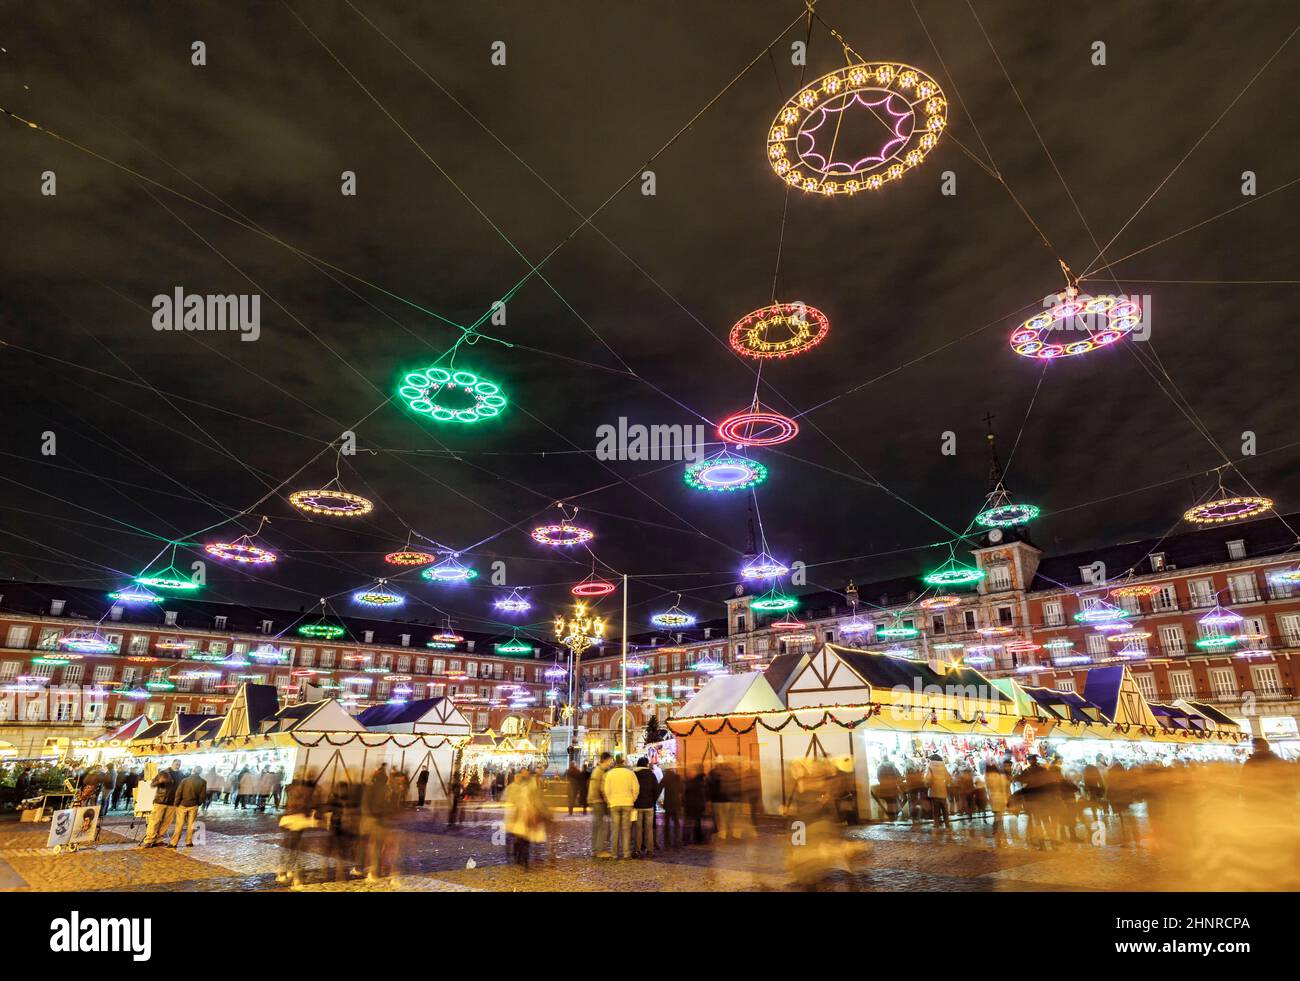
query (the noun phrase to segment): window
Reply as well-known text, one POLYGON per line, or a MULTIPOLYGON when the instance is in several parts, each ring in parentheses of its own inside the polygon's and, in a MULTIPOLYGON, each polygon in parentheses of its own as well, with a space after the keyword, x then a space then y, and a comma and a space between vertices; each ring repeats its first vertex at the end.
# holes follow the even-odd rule
POLYGON ((1165 553, 1152 553, 1150 556, 1150 564, 1153 572, 1160 572, 1165 570, 1166 566, 1166 560, 1165 553))
POLYGON ((224 655, 227 649, 227 642, 223 641, 211 641, 209 644, 209 652, 215 654, 224 655))
POLYGON ((467 675, 471 678, 476 678, 478 675, 478 662, 470 661, 467 664, 467 675))
POLYGON ((1042 609, 1043 621, 1046 626, 1058 626, 1064 624, 1063 606, 1060 600, 1052 600, 1043 602, 1042 609))
POLYGON ((415 660, 415 672, 419 674, 423 674, 427 673, 428 661, 427 657, 417 657, 415 660))
POLYGON ((1152 596, 1151 609, 1156 612, 1178 611, 1177 595, 1173 584, 1165 584, 1160 587, 1160 591, 1152 596))
POLYGON ((115 716, 119 720, 125 720, 132 717, 134 710, 134 706, 129 702, 124 700, 117 703, 115 716))
MULTIPOLYGON (((522 681, 524 677, 524 670, 522 665, 514 665, 513 678, 517 681, 522 681)), ((606 677, 608 677, 608 671, 609 665, 606 665, 606 677)))
POLYGON ((94 668, 93 679, 96 684, 112 681, 114 668, 110 665, 101 665, 94 668))
POLYGON ((1065 692, 1075 692, 1075 682, 1073 677, 1068 678, 1058 679, 1055 684, 1057 690, 1065 692))
POLYGON ((438 675, 443 674, 445 670, 445 662, 443 658, 434 658, 432 661, 432 666, 431 673, 438 675))
POLYGON ((1208 607, 1213 605, 1215 601, 1215 593, 1211 579, 1192 580, 1188 584, 1190 602, 1193 607, 1208 607))
POLYGON ((1169 674, 1171 689, 1175 698, 1186 699, 1195 697, 1195 683, 1193 674, 1189 671, 1176 671, 1169 674))
POLYGON ((1260 694, 1278 694, 1281 689, 1277 665, 1257 665, 1252 668, 1252 675, 1255 687, 1260 694))
POLYGON ((1230 668, 1213 668, 1209 673, 1212 693, 1215 698, 1227 698, 1236 695, 1236 679, 1234 671, 1230 668))
POLYGON ((131 687, 137 685, 142 677, 143 669, 138 667, 131 666, 123 668, 122 681, 124 687, 131 687))
POLYGON ((1140 691, 1144 697, 1150 700, 1157 700, 1157 690, 1154 675, 1147 673, 1135 673, 1133 677, 1140 691))
POLYGON ((62 599, 56 599, 51 601, 50 608, 50 616, 60 616, 64 611, 66 601, 62 599))
POLYGON ((134 656, 142 656, 148 654, 150 643, 150 638, 146 635, 132 635, 128 649, 130 654, 134 656))
POLYGON ((834 643, 835 639, 834 632, 833 630, 825 630, 824 633, 823 638, 826 643, 834 643))
POLYGON ((321 655, 320 666, 323 668, 332 668, 335 661, 335 649, 323 649, 321 655))
POLYGON ((218 615, 214 617, 214 630, 223 630, 227 629, 228 617, 227 615, 218 615))
POLYGON ((1230 559, 1242 559, 1246 557, 1245 540, 1235 540, 1227 542, 1228 555, 1230 559))
POLYGON ((18 675, 21 664, 19 661, 7 661, 0 665, 0 681, 10 681, 18 675))
POLYGON ((1164 624, 1159 627, 1159 638, 1161 650, 1167 654, 1186 654, 1187 648, 1182 624, 1164 624))
POLYGON ((739 614, 736 618, 736 632, 746 632, 746 618, 744 614, 739 614))
POLYGON ((937 634, 944 634, 946 630, 946 623, 945 618, 941 615, 936 615, 932 617, 932 633, 937 634))
POLYGON ((400 634, 400 646, 405 647, 409 647, 411 635, 407 633, 400 634))
POLYGON ((315 652, 314 648, 307 647, 302 649, 301 656, 299 662, 300 666, 304 667, 312 667, 315 659, 315 652))
POLYGON ((65 722, 73 720, 74 712, 74 701, 60 699, 56 702, 55 709, 55 721, 65 722))
POLYGON ((1010 589, 1012 584, 1011 579, 1010 567, 1005 564, 996 564, 987 567, 987 589, 991 591, 998 591, 1010 589))
POLYGON ((368 644, 373 642, 374 638, 374 634, 373 630, 364 630, 363 633, 363 642, 368 644))
POLYGON ((62 677, 62 684, 67 685, 79 685, 82 680, 84 672, 84 665, 80 664, 69 664, 63 668, 62 677))
POLYGON ((1118 598, 1118 604, 1120 608, 1132 614, 1141 614, 1141 608, 1140 599, 1135 596, 1125 595, 1118 598))
POLYGON ((41 650, 51 650, 55 649, 62 634, 62 630, 57 628, 42 628, 40 632, 37 644, 37 648, 41 650))
POLYGON ((26 648, 30 636, 30 632, 31 628, 27 626, 11 626, 8 631, 6 645, 11 648, 26 648))
POLYGON ((48 678, 52 676, 54 666, 49 664, 32 664, 29 669, 29 673, 36 677, 48 678))
MULTIPOLYGON (((672 655, 672 670, 676 671, 680 670, 681 662, 681 651, 674 651, 672 655)), ((744 644, 740 644, 737 648, 739 652, 743 654, 744 650, 744 644)), ((1296 618, 1300 621, 1300 616, 1296 618)))
POLYGON ((1087 649, 1089 653, 1094 655, 1107 653, 1107 643, 1104 635, 1096 633, 1089 633, 1086 639, 1087 649))
POLYGON ((1011 625, 1013 622, 1013 607, 1004 605, 998 607, 997 611, 998 615, 998 621, 999 625, 1011 625))
POLYGON ((1229 590, 1232 602, 1237 603, 1257 602, 1262 598, 1259 589, 1257 580, 1253 572, 1233 575, 1228 577, 1229 590))
MULTIPOLYGON (((392 670, 392 662, 393 656, 388 653, 382 653, 379 658, 379 667, 388 670, 392 670)), ((460 667, 457 663, 456 667, 460 667)))
POLYGON ((397 660, 397 670, 404 673, 410 671, 411 661, 411 657, 408 655, 400 655, 397 660))
POLYGON ((964 626, 967 631, 971 631, 975 630, 977 624, 975 611, 971 610, 966 610, 964 613, 964 626))
POLYGON ((109 619, 113 621, 121 621, 123 614, 123 609, 120 605, 114 604, 111 608, 109 614, 109 619))
POLYGON ((177 625, 177 621, 178 611, 164 611, 164 623, 168 626, 173 626, 177 625))
POLYGON ((262 635, 270 635, 273 631, 273 620, 265 619, 261 621, 260 627, 262 635))
POLYGON ((1251 643, 1246 646, 1256 646, 1267 641, 1268 636, 1267 619, 1262 616, 1251 616, 1245 618, 1241 625, 1240 633, 1243 639, 1249 639, 1251 643))

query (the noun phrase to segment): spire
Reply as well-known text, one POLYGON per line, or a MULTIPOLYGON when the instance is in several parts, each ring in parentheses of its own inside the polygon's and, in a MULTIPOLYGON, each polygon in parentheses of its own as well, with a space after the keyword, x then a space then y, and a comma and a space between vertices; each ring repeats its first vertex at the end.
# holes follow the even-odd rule
POLYGON ((993 428, 993 421, 995 416, 987 412, 984 418, 987 429, 986 439, 989 450, 990 459, 989 494, 993 494, 1000 489, 1005 490, 1003 486, 1003 473, 996 447, 996 440, 993 428))

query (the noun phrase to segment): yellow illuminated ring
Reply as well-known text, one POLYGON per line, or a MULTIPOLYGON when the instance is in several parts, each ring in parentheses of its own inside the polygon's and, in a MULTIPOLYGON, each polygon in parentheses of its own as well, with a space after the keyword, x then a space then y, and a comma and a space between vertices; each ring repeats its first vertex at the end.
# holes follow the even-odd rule
POLYGON ((1189 509, 1183 515, 1184 519, 1195 524, 1207 524, 1228 523, 1254 517, 1267 511, 1274 506, 1274 501, 1264 497, 1249 496, 1245 497, 1232 497, 1206 502, 1189 509))
POLYGON ((293 492, 289 497, 289 503, 300 510, 310 513, 336 517, 355 517, 370 513, 373 509, 372 502, 361 496, 338 490, 324 489, 312 489, 293 492))
POLYGON ((775 173, 792 187, 829 196, 875 190, 919 165, 936 144, 946 125, 947 102, 938 83, 926 73, 905 64, 888 62, 852 64, 823 76, 802 88, 783 106, 770 127, 767 142, 767 158, 775 173), (850 113, 865 113, 878 124, 871 131, 883 134, 877 146, 843 148, 839 143, 843 123, 850 113))

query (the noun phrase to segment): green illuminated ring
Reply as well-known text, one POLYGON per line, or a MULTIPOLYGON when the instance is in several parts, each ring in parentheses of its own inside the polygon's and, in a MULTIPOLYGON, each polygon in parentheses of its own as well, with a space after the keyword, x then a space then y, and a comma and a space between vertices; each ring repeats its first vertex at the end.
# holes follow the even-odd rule
POLYGON ((1038 517, 1042 511, 1038 506, 1027 504, 1017 504, 1013 503, 991 508, 977 514, 974 521, 984 527, 1012 527, 1028 523, 1038 517))
POLYGON ((793 610, 798 606, 798 601, 794 598, 777 594, 764 598, 754 600, 751 604, 752 608, 761 612, 779 612, 793 610))
POLYGON ((917 628, 904 626, 897 626, 893 627, 882 627, 877 630, 877 636, 888 638, 913 638, 919 636, 919 631, 917 628))
POLYGON ((323 623, 309 624, 300 626, 297 631, 300 635, 314 638, 335 639, 344 636, 345 630, 342 626, 323 623))
POLYGON ((949 585, 967 585, 978 582, 983 579, 985 575, 983 571, 968 567, 954 567, 946 569, 937 570, 924 576, 923 580, 926 584, 938 586, 949 585))
POLYGON ((432 417, 433 421, 471 423, 498 416, 507 403, 498 385, 471 372, 462 370, 452 371, 434 365, 419 371, 408 373, 397 392, 412 411, 432 417), (461 409, 452 409, 438 402, 439 395, 449 389, 470 396, 474 401, 474 405, 461 409))
POLYGON ((197 590, 200 585, 188 579, 171 578, 164 576, 140 576, 132 580, 138 584, 158 588, 185 591, 197 590))
POLYGON ((1214 649, 1231 646, 1238 643, 1239 638, 1227 635, 1215 635, 1199 639, 1195 643, 1198 648, 1205 649, 1214 649))

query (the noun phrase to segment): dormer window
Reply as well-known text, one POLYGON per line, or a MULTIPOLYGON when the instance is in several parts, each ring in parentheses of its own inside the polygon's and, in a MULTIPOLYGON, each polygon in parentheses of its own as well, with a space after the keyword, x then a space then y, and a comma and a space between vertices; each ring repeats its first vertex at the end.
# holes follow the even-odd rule
POLYGON ((1227 547, 1230 559, 1242 559, 1246 557, 1246 550, 1244 540, 1235 540, 1227 542, 1227 547))
POLYGON ((261 620, 261 633, 264 635, 270 635, 273 630, 273 620, 261 620))
POLYGON ((364 630, 363 633, 363 643, 373 643, 374 635, 373 630, 364 630))
POLYGON ((1165 553, 1159 552, 1150 554, 1150 564, 1153 572, 1162 572, 1166 567, 1166 557, 1165 553))
POLYGON ((59 616, 63 614, 66 603, 66 601, 62 599, 56 599, 50 601, 50 616, 59 616))
POLYGON ((227 628, 228 618, 226 615, 218 615, 214 617, 214 629, 219 630, 224 630, 227 628))
POLYGON ((164 611, 164 619, 165 625, 174 626, 177 624, 178 611, 164 611))

